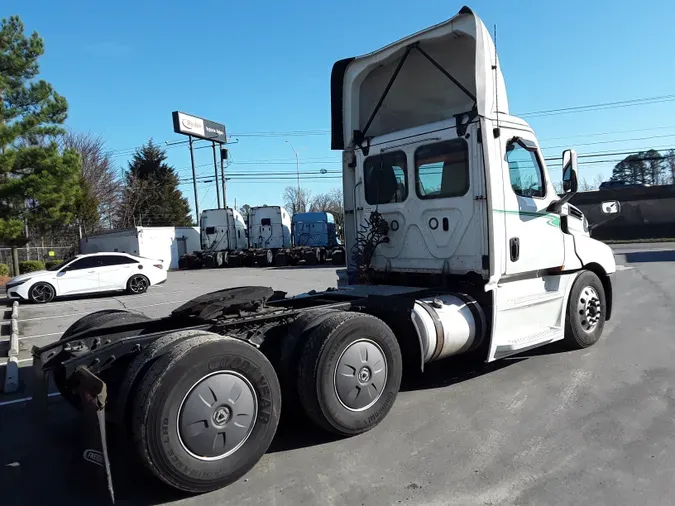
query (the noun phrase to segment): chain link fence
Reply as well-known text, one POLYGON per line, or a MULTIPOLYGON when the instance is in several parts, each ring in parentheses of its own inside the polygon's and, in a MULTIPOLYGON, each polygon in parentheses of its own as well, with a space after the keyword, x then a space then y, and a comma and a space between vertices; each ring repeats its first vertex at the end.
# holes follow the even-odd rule
MULTIPOLYGON (((18 249, 19 262, 30 260, 53 261, 61 260, 78 252, 71 246, 31 246, 18 249)), ((6 247, 0 247, 0 264, 5 264, 9 266, 10 276, 14 276, 18 274, 13 272, 12 252, 12 248, 6 247)))

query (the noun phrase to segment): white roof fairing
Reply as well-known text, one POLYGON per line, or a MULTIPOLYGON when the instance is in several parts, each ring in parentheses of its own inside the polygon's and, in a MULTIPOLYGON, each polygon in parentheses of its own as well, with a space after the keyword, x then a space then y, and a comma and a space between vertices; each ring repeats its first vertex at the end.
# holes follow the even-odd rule
POLYGON ((495 117, 498 105, 500 114, 508 114, 508 103, 504 79, 498 63, 492 38, 482 21, 465 6, 455 17, 405 38, 369 54, 336 63, 332 80, 333 120, 333 149, 341 149, 353 143, 354 131, 363 131, 407 49, 412 45, 417 45, 469 92, 475 100, 453 82, 416 48, 411 49, 380 108, 365 133, 365 137, 373 137, 451 118, 457 114, 469 112, 475 107, 479 116, 495 117), (338 72, 344 73, 340 82, 338 72), (341 84, 342 90, 334 89, 341 84), (341 126, 342 132, 334 131, 341 126), (334 117, 341 113, 342 118, 334 117))

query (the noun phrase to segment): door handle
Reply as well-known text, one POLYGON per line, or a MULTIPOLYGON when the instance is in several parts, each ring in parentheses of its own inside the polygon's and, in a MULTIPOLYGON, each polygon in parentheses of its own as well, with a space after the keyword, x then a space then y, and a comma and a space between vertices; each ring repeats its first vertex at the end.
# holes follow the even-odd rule
POLYGON ((91 271, 87 271, 87 273, 94 273, 97 271, 92 270, 91 271))
POLYGON ((510 250, 510 258, 512 262, 516 262, 519 258, 519 237, 515 237, 510 239, 510 244, 509 242, 510 250))

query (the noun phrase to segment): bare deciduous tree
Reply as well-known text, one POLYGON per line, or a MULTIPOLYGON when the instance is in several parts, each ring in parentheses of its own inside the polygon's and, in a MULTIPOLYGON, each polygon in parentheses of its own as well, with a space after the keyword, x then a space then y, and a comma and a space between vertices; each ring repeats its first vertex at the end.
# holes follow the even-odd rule
POLYGON ((291 216, 297 213, 304 213, 309 209, 311 194, 310 190, 293 186, 287 186, 284 192, 283 199, 286 209, 291 215, 291 216))
POLYGON ((62 139, 63 148, 74 148, 80 155, 82 163, 82 172, 83 178, 88 187, 91 196, 98 204, 102 227, 112 227, 120 204, 122 186, 118 171, 114 166, 111 151, 105 147, 105 142, 102 138, 91 133, 80 133, 68 132, 62 139))
POLYGON ((343 230, 344 218, 343 195, 341 188, 335 188, 324 194, 317 194, 312 200, 310 211, 323 211, 333 213, 339 234, 343 230))

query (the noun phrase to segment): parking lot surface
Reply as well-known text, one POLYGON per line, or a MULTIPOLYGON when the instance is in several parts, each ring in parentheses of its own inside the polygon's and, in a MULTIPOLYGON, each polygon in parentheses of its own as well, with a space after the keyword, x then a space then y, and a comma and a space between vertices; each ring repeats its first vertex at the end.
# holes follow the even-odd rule
MULTIPOLYGON (((556 505, 671 505, 675 492, 675 282, 675 248, 640 249, 639 245, 620 258, 623 264, 614 278, 615 307, 601 342, 585 351, 564 352, 552 346, 488 365, 449 360, 434 364, 421 380, 406 384, 389 416, 371 432, 346 440, 333 440, 289 414, 270 451, 245 478, 225 489, 197 497, 180 496, 161 487, 127 461, 112 461, 118 489, 117 505, 166 504, 204 506, 229 505, 509 505, 535 504, 556 505)), ((78 416, 58 398, 53 398, 47 428, 35 433, 27 405, 19 403, 0 408, 0 505, 70 504, 107 504, 104 499, 97 503, 81 491, 85 484, 68 463, 72 457, 71 443, 79 436, 78 416)), ((239 270, 234 281, 229 271, 200 271, 171 275, 169 283, 145 296, 63 303, 61 315, 52 318, 55 308, 21 308, 22 335, 55 333, 34 339, 53 339, 83 313, 106 307, 129 307, 159 317, 190 297, 220 287, 213 284, 265 284, 294 293, 336 284, 334 269, 314 269, 300 272, 239 270)))
MULTIPOLYGON (((174 309, 191 299, 202 294, 220 289, 246 285, 269 286, 276 290, 286 291, 290 296, 314 289, 319 290, 337 286, 336 266, 329 267, 297 268, 250 268, 184 271, 170 272, 166 283, 152 287, 143 295, 128 295, 122 292, 118 293, 60 300, 44 305, 22 303, 20 307, 19 329, 20 341, 20 361, 30 362, 30 351, 33 346, 43 346, 58 339, 71 324, 86 314, 103 309, 126 309, 142 313, 154 318, 168 315, 174 309)), ((8 343, 8 336, 2 336, 0 343, 0 356, 5 356, 8 343)))

